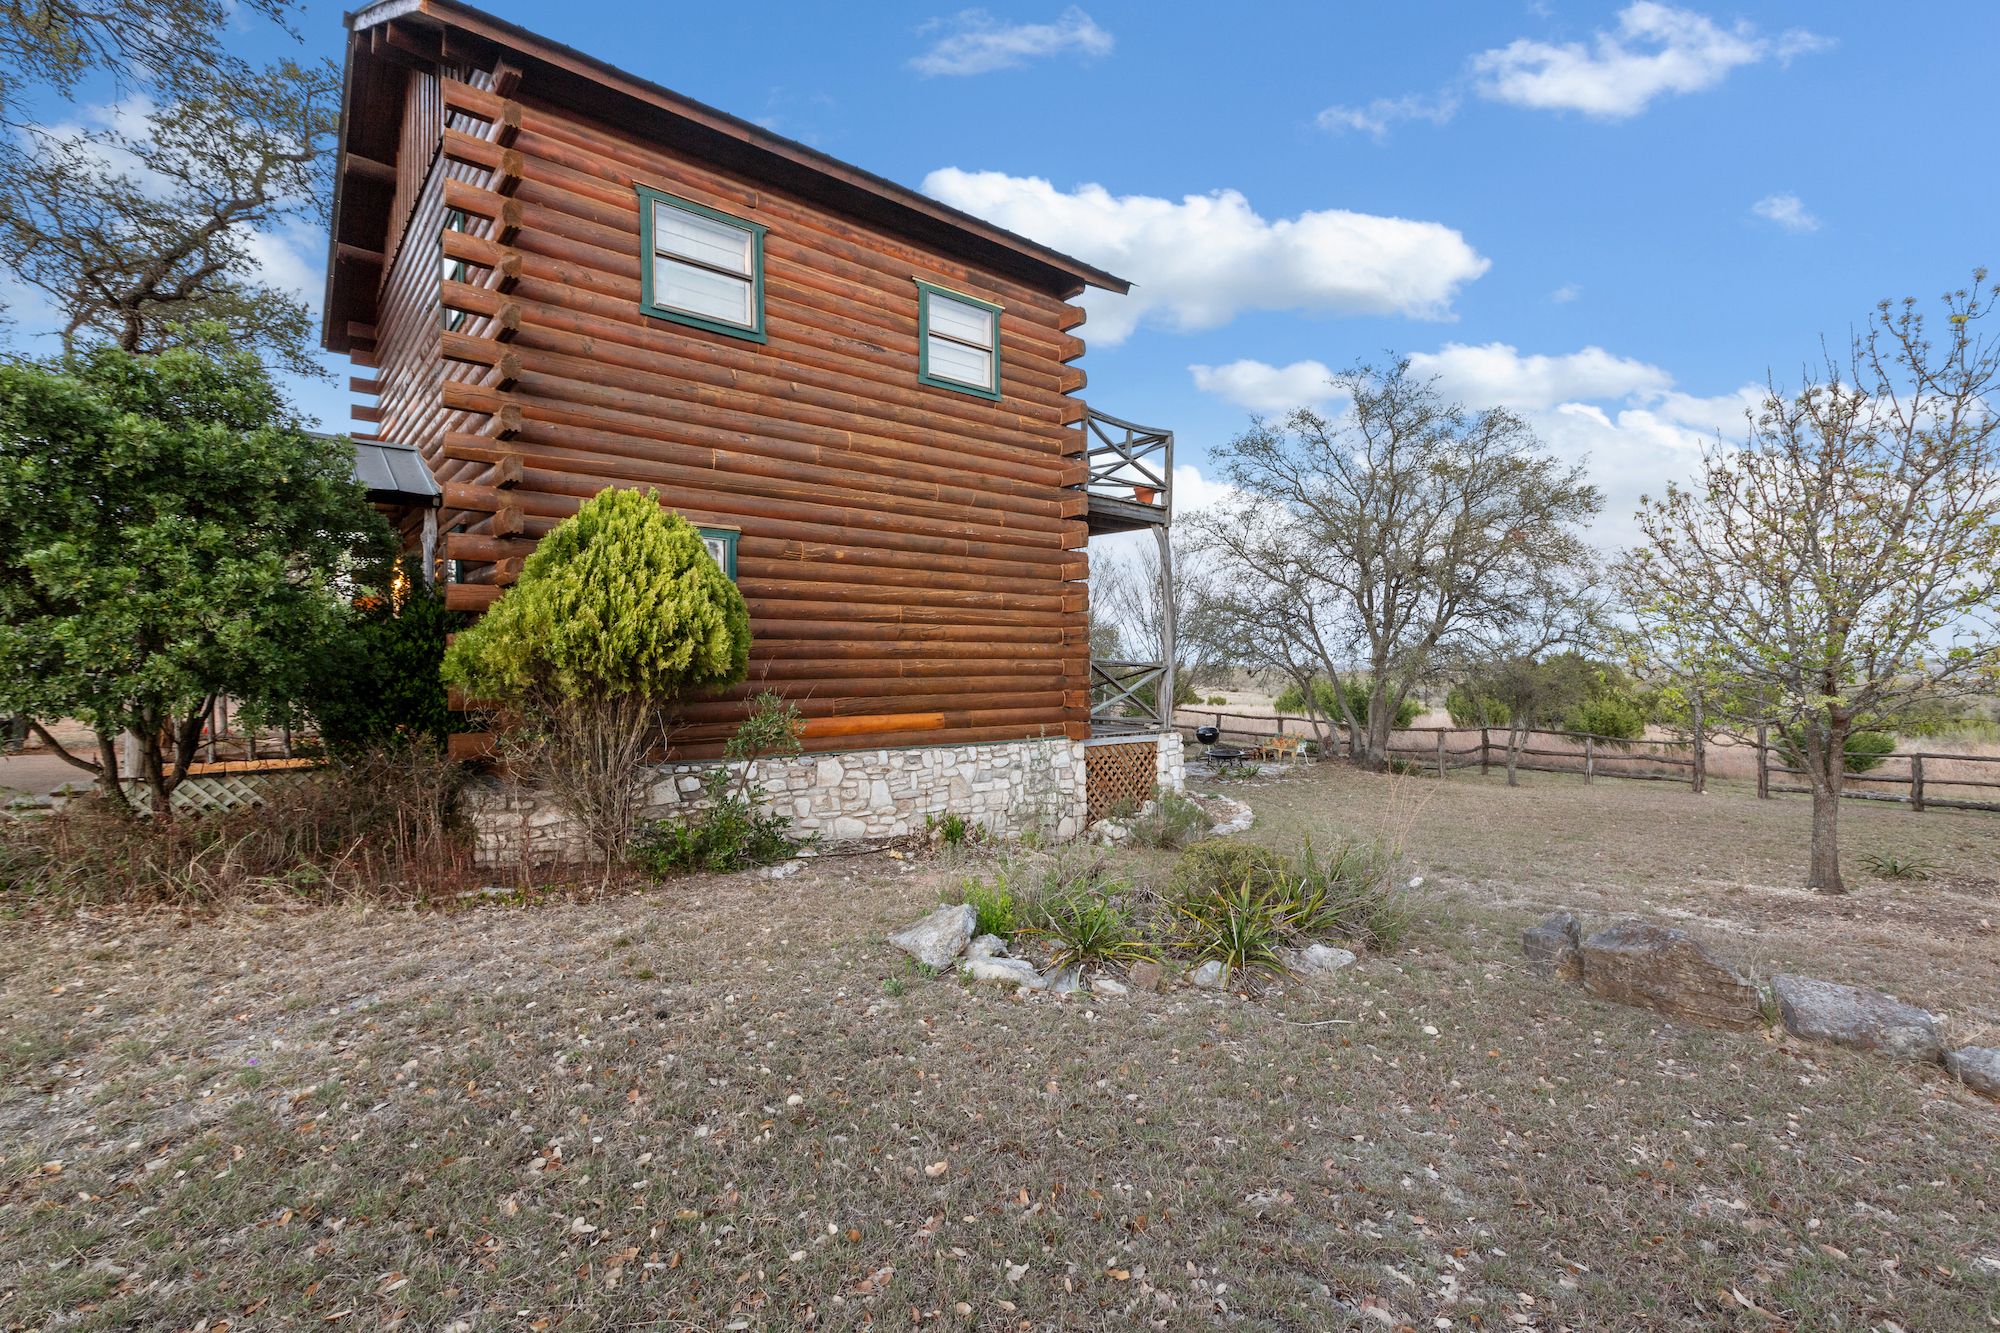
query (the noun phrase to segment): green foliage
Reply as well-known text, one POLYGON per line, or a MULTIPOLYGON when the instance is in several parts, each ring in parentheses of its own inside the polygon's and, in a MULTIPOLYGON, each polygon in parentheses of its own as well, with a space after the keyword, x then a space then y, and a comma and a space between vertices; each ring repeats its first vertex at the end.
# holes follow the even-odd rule
POLYGON ((1567 730, 1611 739, 1626 740, 1638 739, 1645 733, 1646 713, 1640 702, 1628 693, 1607 691, 1585 700, 1568 713, 1564 725, 1567 730))
POLYGON ((1445 706, 1454 727, 1496 727, 1509 725, 1512 713, 1507 703, 1489 693, 1474 693, 1461 686, 1453 686, 1447 693, 1445 706))
POLYGON ((1256 779, 1262 772, 1261 766, 1255 763, 1238 760, 1234 760, 1223 764, 1217 768, 1215 775, 1218 780, 1231 781, 1256 779))
POLYGON ((1022 924, 1010 878, 1004 868, 990 880, 971 878, 964 880, 960 901, 974 907, 976 915, 975 935, 991 935, 1010 940, 1022 924))
POLYGON ((438 668, 446 649, 446 635, 462 625, 466 617, 446 611, 440 590, 419 586, 409 591, 399 607, 389 596, 376 597, 356 609, 345 634, 332 643, 303 703, 328 750, 344 753, 367 749, 402 738, 425 738, 441 745, 450 732, 463 729, 462 715, 451 712, 438 668))
POLYGON ((1169 900, 1175 903, 1189 903, 1205 900, 1219 890, 1247 884, 1260 891, 1276 889, 1286 879, 1286 869, 1281 858, 1267 848, 1234 839, 1209 839, 1192 844, 1183 853, 1170 872, 1167 891, 1169 900))
POLYGON ((1208 696, 1206 701, 1209 706, 1224 706, 1229 702, 1226 696, 1217 694, 1208 696))
POLYGON ((798 754, 800 718, 795 708, 773 692, 762 692, 751 701, 751 711, 725 746, 726 763, 712 767, 703 779, 703 807, 689 819, 659 819, 642 829, 633 846, 633 859, 655 877, 698 870, 729 872, 789 859, 804 842, 791 835, 789 817, 765 809, 766 791, 751 778, 752 765, 763 756, 798 754))
POLYGON ((1133 844, 1156 849, 1177 850, 1207 834, 1213 823, 1205 809, 1182 793, 1162 790, 1147 811, 1131 818, 1128 824, 1133 844))
POLYGON ((292 717, 348 623, 355 584, 379 578, 394 542, 352 475, 352 447, 308 431, 252 355, 232 349, 210 328, 187 347, 147 357, 102 347, 54 367, 0 364, 0 613, 0 711, 81 719, 103 735, 129 730, 142 738, 141 769, 159 797, 173 785, 178 755, 191 755, 208 701, 227 693, 268 719, 292 717))
POLYGON ((1895 881, 1920 881, 1929 879, 1937 864, 1932 858, 1892 853, 1863 854, 1861 861, 1863 868, 1878 878, 1895 881))
POLYGON ((1285 882, 1287 923, 1303 936, 1335 938, 1365 949, 1387 952, 1398 948, 1415 917, 1415 904, 1406 890, 1392 882, 1390 859, 1377 847, 1351 842, 1343 843, 1329 856, 1320 856, 1308 839, 1297 857, 1290 862, 1285 882))
MULTIPOLYGON (((1890 732, 1865 730, 1849 733, 1844 746, 1844 769, 1850 776, 1866 773, 1880 766, 1884 759, 1894 752, 1897 744, 1897 737, 1890 732)), ((1798 769, 1803 766, 1803 751, 1790 737, 1781 737, 1775 744, 1784 767, 1798 769)))
POLYGON ((1124 885, 1100 881, 1042 898, 1034 933, 1053 944, 1053 965, 1059 969, 1123 965, 1157 956, 1157 949, 1145 939, 1120 897, 1124 885))
POLYGON ((1199 961, 1220 960, 1232 976, 1246 977, 1255 972, 1283 972, 1279 950, 1290 937, 1289 900, 1282 886, 1260 886, 1255 875, 1248 875, 1239 883, 1225 883, 1174 903, 1178 921, 1177 949, 1199 961))
POLYGON ((725 687, 744 678, 750 643, 748 613, 741 594, 710 556, 697 529, 684 518, 661 508, 655 493, 607 487, 546 536, 525 561, 519 581, 472 627, 455 638, 444 660, 445 680, 484 700, 569 700, 630 694, 664 702, 725 687))
MULTIPOLYGON (((1324 719, 1337 724, 1344 724, 1340 695, 1330 680, 1317 678, 1312 681, 1312 710, 1324 719)), ((1274 711, 1284 715, 1301 716, 1308 712, 1306 695, 1296 683, 1291 683, 1273 701, 1274 711)), ((1365 724, 1368 713, 1370 690, 1366 682, 1351 678, 1344 685, 1345 698, 1356 719, 1365 724)), ((1424 710, 1420 701, 1406 697, 1398 707, 1393 726, 1398 729, 1409 727, 1424 710)))

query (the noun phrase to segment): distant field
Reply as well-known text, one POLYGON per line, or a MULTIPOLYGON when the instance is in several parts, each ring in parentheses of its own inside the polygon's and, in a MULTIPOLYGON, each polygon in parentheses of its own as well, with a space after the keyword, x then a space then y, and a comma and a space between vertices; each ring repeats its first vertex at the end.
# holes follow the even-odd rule
MULTIPOLYGON (((269 905, 198 920, 113 914, 0 921, 0 1323, 10 1328, 827 1329, 861 1328, 1966 1329, 2000 1318, 2000 1108, 1925 1070, 1779 1038, 1688 1030, 1530 977, 1518 962, 1517 931, 1548 908, 1568 905, 1596 922, 1623 910, 1687 924, 1757 973, 1788 967, 1881 986, 1950 1011, 1961 1032, 2000 1034, 2000 818, 1854 808, 1847 844, 1929 856, 1935 877, 1825 900, 1802 892, 1805 804, 1628 782, 1380 779, 1333 768, 1229 787, 1257 810, 1259 841, 1399 836, 1435 898, 1409 949, 1254 1001, 1185 990, 1116 1000, 1018 1000, 920 976, 880 940, 982 865, 828 857, 795 876, 688 879, 656 892, 445 913, 269 905)), ((1164 853, 1115 854, 1133 877, 1161 877, 1164 853)))

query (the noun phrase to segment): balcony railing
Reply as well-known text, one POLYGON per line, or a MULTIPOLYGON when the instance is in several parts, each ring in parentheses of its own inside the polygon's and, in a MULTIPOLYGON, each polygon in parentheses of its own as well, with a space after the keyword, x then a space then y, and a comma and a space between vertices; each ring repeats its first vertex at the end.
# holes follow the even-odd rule
POLYGON ((1142 732, 1162 729, 1171 725, 1161 708, 1161 693, 1166 674, 1165 664, 1157 662, 1094 661, 1090 663, 1091 686, 1091 722, 1093 731, 1099 734, 1123 731, 1142 732))
POLYGON ((1141 426, 1091 410, 1085 415, 1087 472, 1084 488, 1091 498, 1092 516, 1105 521, 1098 530, 1117 530, 1109 523, 1125 528, 1164 524, 1170 520, 1173 465, 1173 434, 1169 431, 1141 426))

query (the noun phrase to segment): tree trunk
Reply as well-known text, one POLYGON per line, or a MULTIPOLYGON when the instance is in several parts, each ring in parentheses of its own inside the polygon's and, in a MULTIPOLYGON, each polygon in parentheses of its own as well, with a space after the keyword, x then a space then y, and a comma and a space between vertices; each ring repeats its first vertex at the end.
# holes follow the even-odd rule
POLYGON ((1526 729, 1517 727, 1510 727, 1506 755, 1506 772, 1507 786, 1518 787, 1518 760, 1521 747, 1526 735, 1526 729))
POLYGON ((1847 892, 1840 873, 1838 849, 1838 823, 1845 769, 1846 726, 1836 725, 1823 729, 1812 728, 1802 749, 1812 788, 1812 816, 1808 888, 1821 893, 1840 894, 1847 892))
POLYGON ((129 818, 135 813, 122 787, 117 754, 118 737, 105 731, 96 732, 99 752, 99 775, 97 784, 100 795, 119 813, 129 818))

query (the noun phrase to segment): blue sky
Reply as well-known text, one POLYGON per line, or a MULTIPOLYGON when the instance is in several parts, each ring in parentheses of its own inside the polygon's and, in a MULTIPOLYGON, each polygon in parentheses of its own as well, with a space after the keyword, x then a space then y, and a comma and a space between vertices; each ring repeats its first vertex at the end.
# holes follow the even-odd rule
MULTIPOLYGON (((1140 284, 1133 298, 1096 300, 1084 330, 1093 406, 1177 432, 1181 461, 1197 470, 1248 418, 1317 393, 1318 369, 1407 353, 1474 406, 1497 400, 1523 411, 1558 451, 1588 460, 1613 502, 1597 534, 1607 546, 1625 540, 1637 492, 1686 473, 1700 438, 1740 420, 1742 395, 1772 368, 1784 380, 1885 296, 1934 297, 1995 256, 2000 180, 1993 171, 1986 70, 2000 45, 2000 7, 1985 3, 1772 5, 1516 3, 1278 4, 1226 7, 1030 0, 966 12, 928 4, 671 6, 572 0, 559 7, 489 0, 497 14, 1111 268, 1140 284)), ((317 299, 324 239, 292 236, 272 250, 317 299)), ((300 24, 311 52, 338 51, 340 9, 313 5, 300 24)), ((335 386, 300 385, 300 399, 334 428, 346 427, 346 395, 335 386)), ((276 54, 281 43, 252 26, 244 49, 276 54)))

